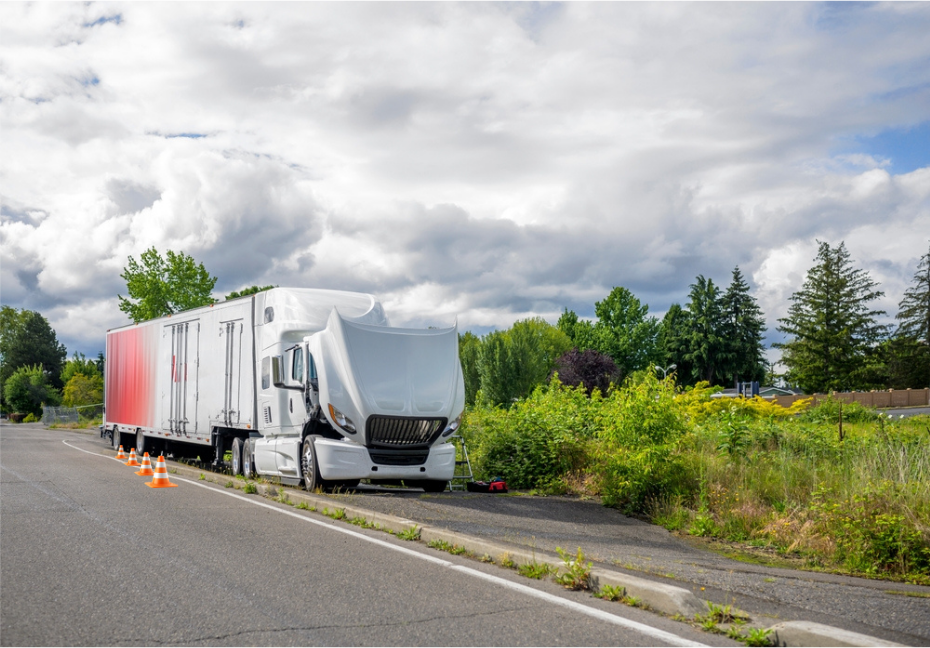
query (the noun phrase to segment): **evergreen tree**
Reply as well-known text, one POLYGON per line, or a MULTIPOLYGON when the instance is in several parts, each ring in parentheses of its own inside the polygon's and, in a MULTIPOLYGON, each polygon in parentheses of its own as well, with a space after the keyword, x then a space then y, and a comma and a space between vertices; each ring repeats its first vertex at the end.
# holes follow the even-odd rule
POLYGON ((868 303, 884 295, 866 272, 852 267, 848 252, 842 242, 835 248, 824 242, 818 241, 819 248, 814 267, 809 270, 801 290, 793 293, 787 317, 780 319, 778 330, 792 337, 789 341, 775 345, 783 350, 782 361, 788 369, 788 381, 808 393, 854 389, 867 385, 862 373, 866 367, 867 354, 886 334, 888 327, 878 324, 876 320, 884 311, 870 310, 868 303))
POLYGON ((688 385, 694 384, 692 363, 686 357, 689 346, 690 322, 690 314, 677 303, 673 303, 670 307, 660 324, 657 344, 660 359, 659 364, 664 368, 672 365, 676 365, 675 373, 679 384, 688 385))
POLYGON ((922 388, 930 385, 930 250, 920 258, 914 278, 914 284, 905 291, 904 297, 899 304, 899 311, 896 316, 899 323, 894 342, 888 346, 889 363, 888 361, 889 387, 896 388, 900 385, 912 388, 922 388))
POLYGON ((928 253, 922 256, 918 264, 918 269, 914 276, 914 285, 907 289, 902 300, 899 304, 899 311, 896 317, 900 323, 897 331, 897 335, 930 344, 930 250, 928 253))
POLYGON ((732 280, 721 300, 722 321, 721 330, 724 350, 718 375, 733 384, 739 381, 763 380, 765 373, 765 364, 763 338, 765 322, 756 299, 749 294, 749 286, 744 279, 740 270, 737 266, 733 271, 732 280))
POLYGON ((721 306, 720 291, 711 279, 706 279, 699 274, 689 293, 690 301, 688 305, 690 326, 686 341, 687 349, 683 357, 692 364, 692 374, 695 379, 709 381, 712 385, 716 382, 718 370, 724 360, 723 355, 726 351, 723 337, 721 336, 723 319, 721 306))

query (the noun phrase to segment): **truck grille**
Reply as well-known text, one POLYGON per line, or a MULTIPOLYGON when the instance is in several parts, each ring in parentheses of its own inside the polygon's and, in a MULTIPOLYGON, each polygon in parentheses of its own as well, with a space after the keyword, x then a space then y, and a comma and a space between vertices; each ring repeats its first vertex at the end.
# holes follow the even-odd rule
POLYGON ((366 430, 369 444, 395 448, 426 445, 433 441, 446 425, 446 418, 410 418, 383 416, 372 416, 368 418, 366 430))
POLYGON ((368 451, 373 463, 381 465, 404 466, 409 466, 422 465, 426 463, 428 456, 428 452, 412 452, 368 451))

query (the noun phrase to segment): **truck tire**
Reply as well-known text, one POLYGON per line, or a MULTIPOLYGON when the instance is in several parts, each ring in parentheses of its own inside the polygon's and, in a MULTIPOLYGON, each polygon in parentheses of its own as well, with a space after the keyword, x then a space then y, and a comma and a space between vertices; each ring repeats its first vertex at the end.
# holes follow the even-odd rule
POLYGON ((308 435, 303 442, 301 456, 301 470, 305 489, 309 492, 313 492, 324 487, 324 483, 320 475, 314 441, 314 437, 308 435))
POLYGON ((252 445, 250 439, 245 439, 243 444, 242 453, 242 460, 243 474, 247 480, 255 475, 252 454, 252 445))
POLYGON ((118 430, 117 426, 114 425, 111 435, 112 448, 115 450, 118 450, 121 444, 121 435, 118 430))
POLYGON ((140 458, 144 455, 144 453, 147 449, 147 440, 143 433, 142 429, 137 429, 135 443, 135 447, 137 454, 140 458))
POLYGON ((243 441, 240 437, 235 437, 232 442, 231 447, 231 469, 233 476, 241 475, 243 471, 242 457, 243 441))

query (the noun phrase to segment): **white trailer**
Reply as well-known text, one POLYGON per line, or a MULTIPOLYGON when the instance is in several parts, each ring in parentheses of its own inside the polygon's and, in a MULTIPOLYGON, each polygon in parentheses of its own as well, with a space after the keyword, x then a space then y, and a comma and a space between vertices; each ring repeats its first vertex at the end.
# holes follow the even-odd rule
POLYGON ((106 350, 105 430, 114 446, 135 447, 137 452, 171 452, 178 456, 198 456, 219 466, 231 450, 233 473, 274 477, 289 485, 303 482, 308 490, 340 484, 350 486, 362 480, 403 482, 432 491, 443 490, 455 471, 455 446, 447 441, 458 427, 464 406, 464 384, 458 354, 458 329, 410 329, 390 327, 380 304, 371 295, 327 290, 279 288, 109 331, 106 350))

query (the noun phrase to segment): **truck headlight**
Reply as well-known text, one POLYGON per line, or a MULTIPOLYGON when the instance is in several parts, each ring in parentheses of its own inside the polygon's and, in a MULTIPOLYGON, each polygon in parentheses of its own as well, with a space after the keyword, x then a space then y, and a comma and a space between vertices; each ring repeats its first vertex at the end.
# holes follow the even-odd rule
POLYGON ((459 416, 447 425, 446 429, 442 432, 442 437, 448 437, 457 430, 461 423, 462 415, 460 414, 459 416))
POLYGON ((348 432, 354 434, 356 431, 355 425, 351 419, 343 414, 331 404, 329 404, 328 408, 332 419, 339 427, 348 432))

